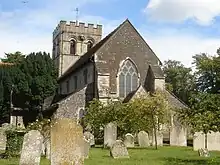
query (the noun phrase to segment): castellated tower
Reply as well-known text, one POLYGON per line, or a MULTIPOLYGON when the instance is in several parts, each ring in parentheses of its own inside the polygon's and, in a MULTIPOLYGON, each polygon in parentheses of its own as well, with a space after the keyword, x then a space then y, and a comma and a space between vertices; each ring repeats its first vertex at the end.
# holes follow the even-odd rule
POLYGON ((52 56, 55 63, 55 65, 58 69, 59 77, 65 73, 70 66, 74 63, 85 53, 92 47, 100 41, 102 37, 102 25, 98 25, 96 26, 92 24, 85 25, 85 23, 80 22, 77 24, 76 22, 72 22, 68 23, 65 21, 60 21, 60 22, 56 28, 53 33, 53 47, 52 56))

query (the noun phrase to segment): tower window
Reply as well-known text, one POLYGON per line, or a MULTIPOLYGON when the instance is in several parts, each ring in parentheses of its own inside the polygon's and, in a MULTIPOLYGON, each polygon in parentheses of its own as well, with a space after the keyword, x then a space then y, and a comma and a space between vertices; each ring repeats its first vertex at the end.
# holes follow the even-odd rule
POLYGON ((76 44, 75 40, 71 40, 70 43, 70 54, 75 55, 76 53, 76 44))
POLYGON ((88 41, 87 46, 87 51, 91 49, 93 45, 92 41, 88 41))
POLYGON ((136 66, 135 66, 131 60, 126 60, 123 64, 119 71, 119 97, 125 97, 132 91, 136 90, 138 86, 138 74, 136 66))

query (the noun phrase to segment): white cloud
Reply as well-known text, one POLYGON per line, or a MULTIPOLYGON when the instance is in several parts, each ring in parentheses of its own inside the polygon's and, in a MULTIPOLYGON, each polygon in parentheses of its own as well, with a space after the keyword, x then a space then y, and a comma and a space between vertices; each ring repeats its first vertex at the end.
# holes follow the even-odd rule
POLYGON ((149 2, 147 6, 144 11, 149 15, 152 20, 164 21, 175 22, 179 22, 191 19, 195 20, 198 24, 204 25, 208 25, 211 24, 215 17, 220 15, 220 1, 218 0, 149 0, 149 2))
MULTIPOLYGON (((53 30, 61 19, 66 20, 75 20, 75 14, 74 9, 77 7, 82 7, 85 5, 92 3, 99 3, 104 1, 102 0, 84 0, 80 1, 74 0, 65 0, 64 4, 62 0, 48 0, 54 3, 45 3, 43 8, 32 9, 32 8, 18 9, 10 11, 5 12, 0 10, 0 46, 0 58, 4 57, 4 53, 11 52, 20 51, 23 53, 27 54, 34 51, 44 51, 51 52, 52 48, 52 34, 53 30)), ((115 27, 115 21, 108 21, 101 17, 84 15, 80 15, 80 20, 87 22, 96 23, 100 23, 104 25, 105 34, 109 32, 115 27)))
POLYGON ((176 32, 175 31, 172 35, 169 31, 169 35, 160 33, 159 35, 158 35, 143 31, 143 34, 145 39, 149 45, 161 60, 162 62, 169 59, 181 61, 186 66, 190 67, 193 60, 192 57, 193 56, 200 53, 207 53, 211 55, 215 55, 216 53, 217 48, 219 48, 220 44, 220 39, 210 38, 203 38, 189 34, 183 34, 176 32))

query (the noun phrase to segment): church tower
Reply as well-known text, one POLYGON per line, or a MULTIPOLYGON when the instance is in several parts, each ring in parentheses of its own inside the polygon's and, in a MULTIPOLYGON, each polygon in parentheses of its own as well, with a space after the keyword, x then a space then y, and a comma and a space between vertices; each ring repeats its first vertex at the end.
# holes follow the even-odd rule
POLYGON ((92 47, 100 41, 102 37, 102 25, 98 25, 96 26, 93 24, 88 24, 86 27, 85 23, 79 22, 80 23, 72 22, 68 23, 65 21, 60 21, 60 22, 56 28, 53 33, 53 45, 52 56, 56 66, 58 70, 58 75, 59 77, 63 75, 68 69, 71 65, 75 63, 78 59, 92 47))

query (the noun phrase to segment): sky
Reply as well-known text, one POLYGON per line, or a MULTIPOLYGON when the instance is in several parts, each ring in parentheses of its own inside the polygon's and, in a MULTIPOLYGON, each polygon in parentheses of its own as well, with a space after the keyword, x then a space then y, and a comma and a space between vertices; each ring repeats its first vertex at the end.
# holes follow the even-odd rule
POLYGON ((220 47, 220 0, 79 0, 0 0, 0 58, 3 58, 5 53, 20 51, 25 54, 36 51, 45 51, 51 53, 52 47, 52 32, 59 22, 61 20, 73 21, 76 20, 76 15, 75 8, 79 7, 79 21, 103 25, 103 37, 109 33, 127 18, 129 19, 160 59, 163 61, 171 59, 181 61, 185 66, 190 67, 193 60, 191 56, 201 53, 207 53, 214 56, 218 47, 220 47))

